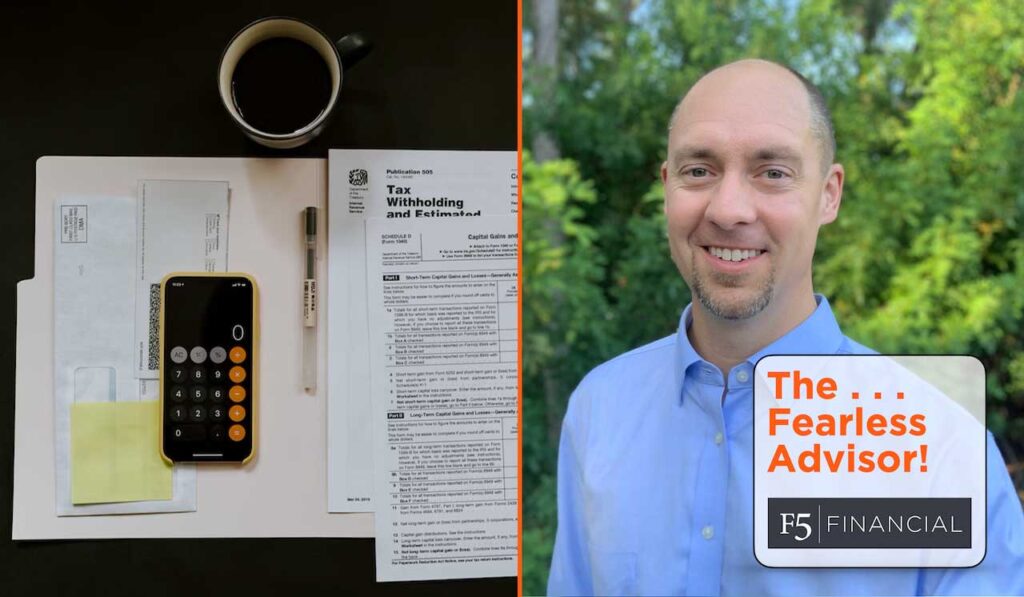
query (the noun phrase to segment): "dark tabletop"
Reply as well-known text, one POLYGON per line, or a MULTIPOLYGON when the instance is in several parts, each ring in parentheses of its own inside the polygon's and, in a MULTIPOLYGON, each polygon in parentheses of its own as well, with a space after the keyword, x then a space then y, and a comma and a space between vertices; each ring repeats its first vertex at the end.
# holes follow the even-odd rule
POLYGON ((33 276, 35 160, 43 155, 326 157, 329 148, 512 150, 517 147, 517 6, 515 0, 385 0, 192 2, 188 1, 109 4, 98 2, 0 4, 0 234, 5 246, 0 263, 0 507, 0 595, 95 594, 205 595, 220 591, 363 594, 369 593, 470 595, 515 594, 515 578, 431 582, 375 584, 373 539, 319 539, 113 540, 14 542, 10 540, 13 490, 16 282, 33 276), (285 151, 266 149, 245 139, 221 107, 216 88, 216 69, 221 52, 232 35, 250 21, 273 14, 304 18, 336 38, 355 30, 369 33, 377 46, 370 56, 346 74, 337 113, 322 137, 303 147, 285 151))

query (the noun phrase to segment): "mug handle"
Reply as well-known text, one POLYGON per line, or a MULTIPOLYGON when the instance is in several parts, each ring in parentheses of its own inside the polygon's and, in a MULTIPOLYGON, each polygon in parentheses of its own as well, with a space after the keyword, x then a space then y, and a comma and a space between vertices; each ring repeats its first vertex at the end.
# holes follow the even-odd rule
POLYGON ((337 41, 336 44, 342 63, 344 69, 347 70, 354 66, 367 55, 368 55, 373 48, 373 43, 367 35, 363 33, 351 33, 337 41))

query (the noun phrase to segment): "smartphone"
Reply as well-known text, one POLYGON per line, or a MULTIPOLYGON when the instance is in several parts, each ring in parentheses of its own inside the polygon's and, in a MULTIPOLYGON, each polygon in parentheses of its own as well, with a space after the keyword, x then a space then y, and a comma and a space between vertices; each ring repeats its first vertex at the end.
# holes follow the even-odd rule
POLYGON ((169 462, 218 462, 247 463, 254 457, 257 431, 258 369, 259 326, 257 285, 252 277, 242 273, 186 273, 171 273, 162 280, 159 337, 160 364, 159 375, 161 412, 161 455, 169 462))

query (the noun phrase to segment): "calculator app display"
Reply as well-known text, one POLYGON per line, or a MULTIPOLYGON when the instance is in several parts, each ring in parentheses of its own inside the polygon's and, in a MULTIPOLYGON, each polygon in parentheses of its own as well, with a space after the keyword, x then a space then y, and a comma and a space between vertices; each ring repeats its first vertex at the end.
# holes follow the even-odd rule
POLYGON ((255 354, 256 338, 255 319, 256 289, 252 279, 245 275, 226 274, 222 275, 176 275, 168 277, 163 284, 160 376, 162 420, 162 446, 164 457, 175 462, 193 461, 240 462, 247 461, 254 452, 255 408, 255 354))

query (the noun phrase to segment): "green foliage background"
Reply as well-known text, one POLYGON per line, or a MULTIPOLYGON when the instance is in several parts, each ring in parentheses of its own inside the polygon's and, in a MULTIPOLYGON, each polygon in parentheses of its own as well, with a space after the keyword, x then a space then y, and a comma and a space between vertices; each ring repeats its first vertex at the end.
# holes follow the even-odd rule
MULTIPOLYGON (((587 370, 614 355, 672 332, 690 295, 668 257, 657 172, 663 158, 667 120, 677 99, 703 72, 732 59, 755 56, 791 64, 821 86, 833 112, 839 149, 837 159, 846 167, 847 179, 839 220, 821 231, 815 265, 815 289, 827 295, 846 334, 882 352, 967 353, 981 357, 988 374, 988 424, 1006 455, 1018 486, 1022 487, 1018 454, 1024 455, 1024 97, 1024 2, 1009 0, 725 0, 701 2, 662 0, 561 0, 558 72, 541 73, 526 55, 525 147, 542 131, 554 138, 563 158, 538 164, 528 153, 524 159, 524 594, 544 594, 555 527, 555 462, 559 427, 569 393, 587 370), (555 80, 553 95, 540 102, 536 81, 555 80)), ((524 23, 529 24, 536 0, 526 2, 524 23)), ((534 34, 527 25, 526 50, 534 34)))

